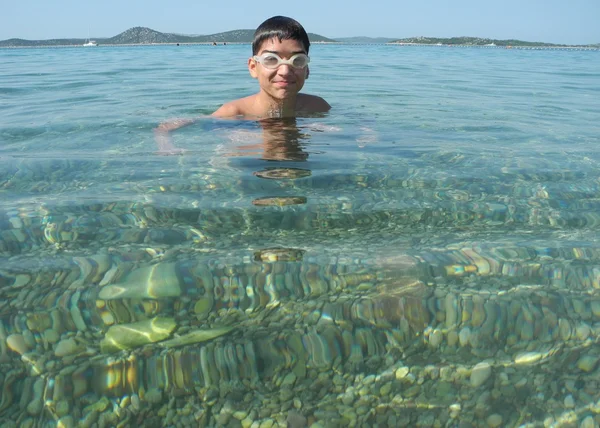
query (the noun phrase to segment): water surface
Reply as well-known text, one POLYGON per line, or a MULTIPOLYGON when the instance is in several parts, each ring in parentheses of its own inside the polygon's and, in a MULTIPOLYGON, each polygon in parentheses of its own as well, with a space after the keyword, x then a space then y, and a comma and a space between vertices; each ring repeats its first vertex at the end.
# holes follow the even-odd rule
POLYGON ((303 91, 323 96, 333 107, 329 115, 285 121, 221 121, 206 117, 224 102, 253 93, 258 87, 246 70, 249 45, 0 49, 0 365, 0 421, 5 424, 74 425, 145 423, 149 426, 248 426, 253 423, 287 426, 493 426, 598 424, 600 304, 599 186, 600 58, 598 51, 469 49, 443 47, 314 45, 311 49, 311 74, 303 91), (184 154, 168 156, 158 154, 153 128, 169 118, 199 118, 194 124, 172 133, 172 141, 184 154))

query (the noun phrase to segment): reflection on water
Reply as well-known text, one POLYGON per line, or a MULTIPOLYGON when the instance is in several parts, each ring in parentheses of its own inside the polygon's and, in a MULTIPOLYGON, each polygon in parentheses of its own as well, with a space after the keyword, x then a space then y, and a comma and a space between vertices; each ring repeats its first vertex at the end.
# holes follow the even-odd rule
MULTIPOLYGON (((550 150, 546 143, 570 135, 567 128, 535 134, 531 122, 548 129, 530 108, 508 117, 506 126, 488 124, 480 111, 449 108, 464 97, 435 98, 452 117, 412 121, 390 115, 399 97, 377 96, 382 112, 357 105, 353 114, 291 120, 241 121, 200 121, 171 135, 182 156, 156 156, 152 130, 166 115, 160 110, 148 124, 120 124, 129 137, 122 141, 97 124, 30 130, 23 123, 2 134, 11 141, 0 153, 0 426, 225 426, 232 427, 447 426, 597 426, 600 413, 600 338, 599 155, 587 122, 580 122, 570 143, 550 150), (99 151, 89 151, 88 142, 113 140, 99 151), (69 146, 71 151, 44 152, 44 148, 69 146)), ((428 113, 413 91, 413 115, 428 113)), ((515 105, 524 100, 508 92, 503 99, 515 105)), ((473 78, 474 91, 490 91, 473 78)), ((387 79, 400 75, 390 64, 387 79)), ((510 111, 493 113, 506 118, 510 111)))
POLYGON ((296 123, 295 117, 289 119, 265 119, 259 121, 262 131, 262 141, 261 145, 262 151, 261 159, 277 161, 306 161, 309 155, 302 148, 309 143, 310 138, 310 134, 301 132, 296 123))
POLYGON ((278 206, 293 205, 304 204, 308 201, 305 197, 268 197, 264 198, 259 198, 252 201, 253 205, 262 206, 278 206))
POLYGON ((270 179, 294 179, 307 177, 311 175, 311 171, 309 170, 297 168, 290 168, 268 167, 263 170, 254 172, 254 175, 261 178, 270 179))
MULTIPOLYGON (((235 148, 246 156, 257 156, 263 160, 275 162, 304 162, 308 159, 309 155, 304 149, 310 139, 311 134, 303 132, 298 126, 296 118, 288 118, 284 119, 266 119, 257 121, 260 128, 260 143, 240 145, 235 148)), ((252 175, 262 178, 276 180, 287 180, 308 177, 312 174, 309 169, 293 168, 270 166, 259 171, 255 171, 252 175)), ((307 198, 303 196, 270 196, 260 197, 251 201, 254 206, 281 206, 306 204, 307 198)), ((238 132, 236 138, 240 137, 238 132)))

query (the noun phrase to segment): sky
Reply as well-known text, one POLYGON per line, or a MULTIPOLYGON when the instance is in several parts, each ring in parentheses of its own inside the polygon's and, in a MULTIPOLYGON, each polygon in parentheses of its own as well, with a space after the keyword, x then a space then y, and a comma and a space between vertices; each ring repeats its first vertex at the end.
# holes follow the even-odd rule
POLYGON ((437 37, 469 36, 499 39, 514 39, 564 44, 585 44, 600 43, 600 0, 504 0, 500 1, 478 0, 298 0, 279 1, 201 0, 101 0, 97 1, 71 0, 0 0, 0 40, 15 38, 34 40, 62 38, 112 37, 134 26, 148 27, 157 31, 187 34, 210 34, 239 29, 254 29, 267 18, 276 15, 290 16, 299 21, 307 31, 331 38, 359 36, 399 38, 420 36, 437 37))

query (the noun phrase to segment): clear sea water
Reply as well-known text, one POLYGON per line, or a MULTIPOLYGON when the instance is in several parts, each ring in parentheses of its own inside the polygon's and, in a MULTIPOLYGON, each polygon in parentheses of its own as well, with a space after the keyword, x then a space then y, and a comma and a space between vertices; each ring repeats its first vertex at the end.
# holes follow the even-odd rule
POLYGON ((226 101, 254 93, 258 86, 246 70, 249 45, 0 49, 0 422, 5 426, 131 426, 399 426, 599 426, 600 397, 600 51, 495 49, 375 45, 312 45, 311 74, 303 91, 324 97, 334 107, 327 115, 283 122, 223 121, 205 117, 226 101), (171 133, 172 142, 183 154, 158 154, 153 128, 171 118, 198 118, 196 123, 171 133))

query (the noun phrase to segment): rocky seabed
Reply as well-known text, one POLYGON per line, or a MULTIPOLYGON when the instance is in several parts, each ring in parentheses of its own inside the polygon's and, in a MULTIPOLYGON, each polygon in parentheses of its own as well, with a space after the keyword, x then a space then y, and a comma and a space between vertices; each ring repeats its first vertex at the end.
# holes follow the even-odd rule
POLYGON ((49 268, 28 258, 8 264, 1 272, 0 341, 0 421, 3 426, 240 426, 244 427, 301 426, 597 426, 600 418, 599 367, 600 303, 595 251, 583 249, 506 249, 490 251, 465 247, 454 250, 407 255, 378 263, 333 257, 310 258, 295 250, 273 249, 228 259, 212 259, 185 252, 168 257, 145 250, 74 257, 70 263, 49 268))

